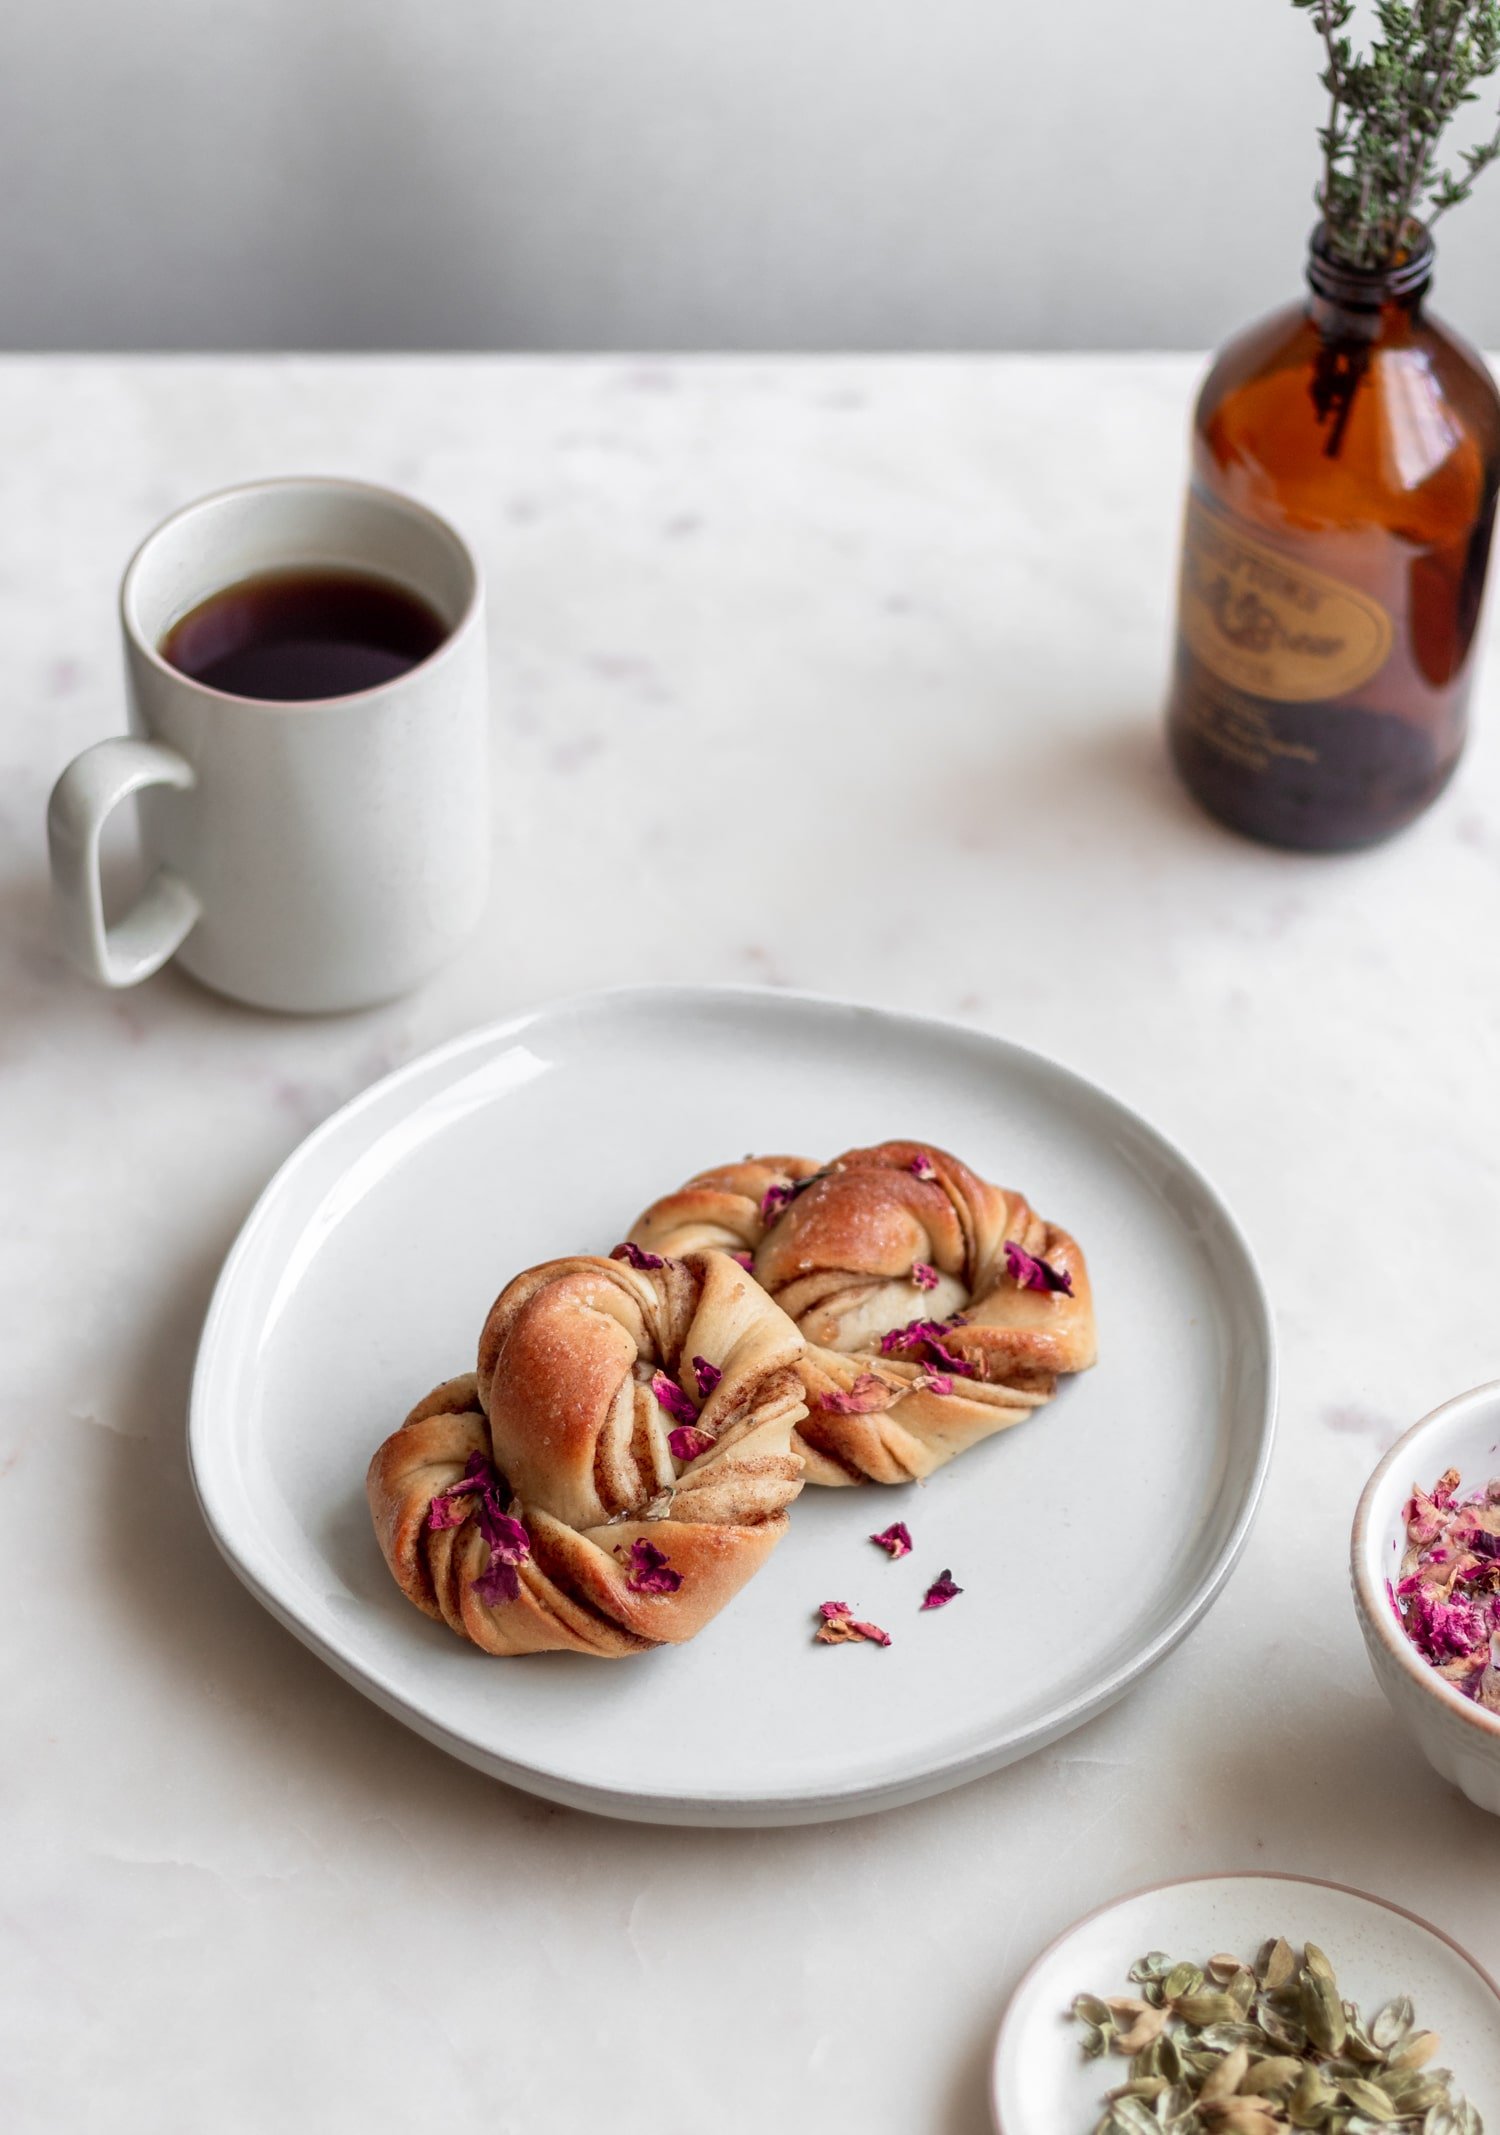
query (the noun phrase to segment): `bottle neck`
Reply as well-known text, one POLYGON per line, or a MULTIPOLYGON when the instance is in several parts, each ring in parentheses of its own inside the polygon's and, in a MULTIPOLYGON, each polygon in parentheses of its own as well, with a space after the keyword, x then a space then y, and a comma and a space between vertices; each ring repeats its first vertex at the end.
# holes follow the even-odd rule
POLYGON ((1435 249, 1430 233, 1423 231, 1402 259, 1380 269, 1353 268, 1338 259, 1328 248, 1323 224, 1311 234, 1306 272, 1309 289, 1308 314, 1322 335, 1329 341, 1369 342, 1406 336, 1419 315, 1433 272, 1435 249))

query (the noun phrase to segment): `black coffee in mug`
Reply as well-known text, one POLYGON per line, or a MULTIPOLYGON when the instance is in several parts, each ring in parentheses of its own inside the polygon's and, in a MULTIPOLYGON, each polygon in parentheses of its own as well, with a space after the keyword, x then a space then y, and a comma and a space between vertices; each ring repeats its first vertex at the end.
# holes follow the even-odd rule
POLYGON ((305 701, 340 697, 368 690, 404 674, 431 655, 449 634, 447 625, 423 599, 390 580, 357 571, 312 567, 263 572, 217 591, 172 625, 157 648, 169 665, 207 687, 243 698, 276 701, 305 701))

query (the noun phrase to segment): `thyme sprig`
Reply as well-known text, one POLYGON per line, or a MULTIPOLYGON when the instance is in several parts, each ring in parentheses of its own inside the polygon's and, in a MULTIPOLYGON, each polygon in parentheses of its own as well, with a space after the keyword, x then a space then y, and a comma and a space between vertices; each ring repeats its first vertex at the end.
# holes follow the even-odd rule
POLYGON ((1380 33, 1360 52, 1347 32, 1355 14, 1355 0, 1291 0, 1294 7, 1309 15, 1323 43, 1327 63, 1320 78, 1330 97, 1328 117, 1319 134, 1324 166, 1315 195, 1323 220, 1325 246, 1335 259, 1350 267, 1380 271, 1401 261, 1435 220, 1468 197, 1478 176, 1500 157, 1500 122, 1493 134, 1461 152, 1456 165, 1437 166, 1440 137, 1463 106, 1478 100, 1477 84, 1500 69, 1500 0, 1376 0, 1374 15, 1380 33))

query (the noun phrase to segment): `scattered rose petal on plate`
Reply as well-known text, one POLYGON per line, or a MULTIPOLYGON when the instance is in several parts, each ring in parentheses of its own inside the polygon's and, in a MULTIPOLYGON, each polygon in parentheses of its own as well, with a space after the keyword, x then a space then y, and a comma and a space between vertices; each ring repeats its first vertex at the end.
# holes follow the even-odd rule
POLYGON ((944 1606, 965 1590, 954 1583, 950 1570, 944 1569, 928 1588, 920 1605, 923 1611, 944 1606))
POLYGON ((816 1641, 824 1643, 869 1642, 885 1648, 892 1643, 890 1636, 875 1624, 854 1618, 847 1603, 832 1601, 821 1604, 818 1612, 822 1621, 815 1634, 816 1641))
POLYGON ((906 1523, 898 1521, 879 1533, 872 1534, 868 1539, 886 1552, 894 1561, 911 1553, 913 1545, 906 1523))

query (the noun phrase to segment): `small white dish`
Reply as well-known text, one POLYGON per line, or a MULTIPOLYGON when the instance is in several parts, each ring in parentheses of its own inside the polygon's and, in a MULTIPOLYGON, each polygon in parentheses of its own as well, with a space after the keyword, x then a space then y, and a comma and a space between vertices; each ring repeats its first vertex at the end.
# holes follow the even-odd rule
POLYGON ((1298 1946, 1310 1940, 1323 1948, 1335 1968, 1344 1997, 1358 2002, 1367 2017, 1400 1993, 1411 1994, 1418 2024, 1441 2035, 1440 2065, 1452 2069, 1456 2085, 1491 2123, 1500 2112, 1500 1989, 1467 1953, 1441 1931, 1394 1905, 1344 1887, 1300 1877, 1254 1873, 1172 1881, 1121 1898, 1073 1925, 1038 1957, 1019 1983, 1001 2021, 992 2067, 992 2107, 998 2135, 1088 2135, 1102 2116, 1105 2093, 1125 2077, 1120 2057, 1086 2060, 1081 2051, 1082 2032, 1068 2012, 1080 1992, 1106 1997, 1133 1993, 1127 1975, 1133 1963, 1153 1949, 1197 1963, 1221 1951, 1253 1959, 1264 1941, 1279 1933, 1298 1946))
POLYGON ((1406 1543, 1404 1509, 1415 1483, 1428 1490, 1449 1467, 1458 1469, 1465 1490, 1480 1487, 1500 1473, 1500 1382, 1493 1382, 1451 1399, 1413 1426, 1384 1457, 1365 1487, 1354 1519, 1351 1552, 1351 1575, 1356 1612, 1377 1681, 1396 1715, 1411 1732, 1434 1769, 1481 1808, 1500 1815, 1500 1716, 1486 1711, 1445 1681, 1412 1646, 1395 1614, 1386 1585, 1396 1579, 1406 1543))
POLYGON ((1064 1068, 971 1029, 779 992, 662 988, 583 997, 456 1040, 375 1086, 314 1133, 270 1184, 226 1263, 205 1327, 193 1388, 189 1451, 201 1505, 221 1550, 266 1606, 353 1684, 434 1742, 498 1777, 570 1805, 656 1822, 762 1826, 820 1820, 906 1802, 990 1771, 1054 1740, 1112 1703, 1186 1634, 1221 1590, 1246 1538, 1271 1448, 1274 1370, 1270 1316, 1248 1247, 1224 1206, 1184 1157, 1125 1107, 1064 1068), (945 1144, 1076 1232, 1090 1258, 1102 1359, 1037 1416, 910 1489, 805 1490, 785 1541, 741 1597, 692 1644, 612 1664, 562 1655, 490 1660, 411 1608, 392 1583, 372 1537, 362 1481, 372 1450, 431 1385, 471 1365, 483 1314, 511 1274, 561 1252, 611 1249, 642 1206, 696 1169, 754 1147, 828 1153, 898 1133, 945 1144), (815 1645, 816 1608, 842 1598, 892 1632, 891 1647, 815 1645), (866 1539, 896 1518, 912 1527, 914 1555, 893 1564, 866 1539), (947 1609, 918 1613, 924 1587, 947 1567, 965 1592, 947 1609))

